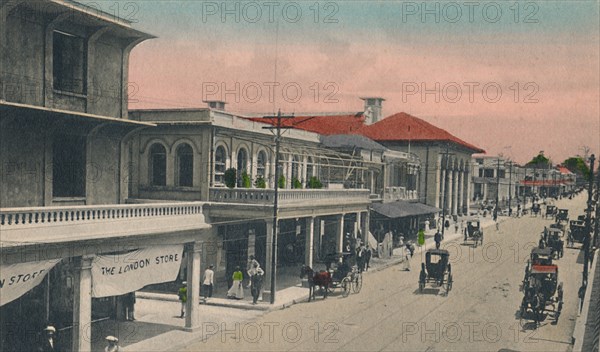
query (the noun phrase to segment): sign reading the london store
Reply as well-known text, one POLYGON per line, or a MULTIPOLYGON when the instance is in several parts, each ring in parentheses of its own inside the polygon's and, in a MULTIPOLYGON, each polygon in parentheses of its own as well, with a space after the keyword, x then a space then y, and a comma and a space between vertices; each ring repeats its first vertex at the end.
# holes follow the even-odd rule
POLYGON ((146 285, 164 282, 174 281, 179 271, 182 259, 183 245, 173 245, 171 246, 160 246, 150 247, 119 255, 103 255, 95 257, 92 263, 92 296, 96 298, 120 295, 140 289, 146 285))
POLYGON ((22 263, 11 265, 0 265, 0 306, 4 305, 18 298, 40 284, 46 275, 60 260, 49 260, 51 261, 33 262, 22 263))

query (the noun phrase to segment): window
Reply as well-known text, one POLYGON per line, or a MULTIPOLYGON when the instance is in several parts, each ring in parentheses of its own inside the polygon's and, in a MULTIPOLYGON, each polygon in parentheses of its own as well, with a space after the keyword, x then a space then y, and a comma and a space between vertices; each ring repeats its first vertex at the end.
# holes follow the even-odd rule
POLYGON ((314 172, 313 160, 310 156, 307 160, 306 171, 306 177, 308 181, 311 177, 312 177, 314 172))
POLYGON ((164 146, 158 143, 151 145, 150 154, 150 171, 151 185, 156 186, 166 186, 166 150, 164 146))
POLYGON ((242 176, 244 172, 247 172, 248 160, 248 154, 245 148, 240 148, 237 155, 237 169, 238 187, 244 187, 243 183, 242 176))
POLYGON ((493 178, 494 176, 494 169, 485 169, 484 172, 484 177, 488 178, 491 177, 493 178))
POLYGON ((484 171, 484 169, 480 169, 478 170, 479 176, 479 177, 483 177, 484 171))
POLYGON ((178 182, 177 185, 183 187, 193 187, 193 151, 192 147, 188 144, 181 144, 177 149, 176 155, 177 157, 177 163, 176 167, 178 172, 177 179, 178 182))
POLYGON ((506 178, 506 171, 504 170, 498 170, 498 177, 500 178, 504 178, 502 179, 506 178))
POLYGON ((58 31, 53 31, 53 79, 54 89, 81 94, 85 94, 87 70, 86 64, 87 58, 84 38, 58 31))
POLYGON ((215 164, 214 168, 215 178, 215 184, 224 184, 224 175, 226 168, 226 164, 227 156, 225 148, 222 146, 216 147, 215 156, 215 164))
POLYGON ((296 156, 294 156, 292 162, 292 179, 300 180, 300 178, 301 178, 299 174, 300 164, 299 158, 296 156))
POLYGON ((53 197, 85 197, 86 167, 86 146, 85 137, 68 135, 63 135, 55 138, 53 146, 53 197))
POLYGON ((257 156, 257 176, 260 177, 265 178, 266 174, 266 163, 267 157, 265 152, 264 151, 260 151, 257 156))

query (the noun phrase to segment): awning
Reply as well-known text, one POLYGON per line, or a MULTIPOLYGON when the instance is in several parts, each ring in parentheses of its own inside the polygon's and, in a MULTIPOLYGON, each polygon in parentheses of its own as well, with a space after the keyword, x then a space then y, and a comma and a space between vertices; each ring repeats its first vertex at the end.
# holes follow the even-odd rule
POLYGON ((439 208, 420 203, 414 203, 406 201, 393 201, 395 202, 383 203, 376 203, 372 204, 372 210, 380 214, 389 218, 401 218, 405 217, 422 215, 438 213, 440 210, 439 208))

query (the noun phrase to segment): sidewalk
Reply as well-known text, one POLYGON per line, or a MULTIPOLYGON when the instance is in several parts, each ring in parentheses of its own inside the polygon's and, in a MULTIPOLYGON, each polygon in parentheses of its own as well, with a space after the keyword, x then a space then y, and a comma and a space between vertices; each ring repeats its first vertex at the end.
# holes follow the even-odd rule
MULTIPOLYGON (((117 336, 124 351, 177 351, 192 341, 207 338, 217 333, 253 320, 269 311, 285 308, 308 299, 308 289, 297 285, 276 291, 276 303, 272 305, 267 302, 260 302, 256 305, 251 305, 251 300, 234 300, 223 298, 212 297, 205 303, 201 303, 201 322, 199 328, 192 332, 184 331, 185 320, 179 318, 180 304, 176 294, 170 294, 146 292, 136 292, 136 310, 135 315, 137 320, 132 322, 108 320, 93 324, 92 351, 103 351, 105 345, 103 338, 108 335, 117 336)), ((403 248, 395 248, 391 258, 386 259, 372 258, 370 268, 364 275, 385 269, 403 262, 403 248)), ((463 232, 455 233, 453 225, 445 235, 444 243, 462 238, 463 232)), ((425 248, 431 248, 435 246, 433 237, 435 228, 426 234, 425 248)), ((493 220, 482 218, 482 227, 488 227, 494 224, 493 220)), ((411 260, 418 261, 420 256, 415 255, 411 260)), ((500 221, 507 219, 501 216, 500 221)))

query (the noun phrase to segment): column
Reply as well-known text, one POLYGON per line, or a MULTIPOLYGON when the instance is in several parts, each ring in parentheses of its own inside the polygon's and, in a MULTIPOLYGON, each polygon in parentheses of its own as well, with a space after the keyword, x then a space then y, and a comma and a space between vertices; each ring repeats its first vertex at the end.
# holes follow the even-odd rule
POLYGON ((256 245, 255 247, 256 241, 256 234, 255 229, 249 229, 248 234, 248 243, 247 256, 250 257, 251 255, 255 256, 256 254, 256 245))
POLYGON ((344 228, 344 214, 340 215, 338 215, 337 231, 336 242, 336 250, 338 254, 341 254, 343 251, 344 228))
POLYGON ((464 200, 464 171, 460 170, 458 174, 458 214, 461 215, 463 214, 464 200))
POLYGON ((271 287, 270 286, 271 274, 272 262, 273 236, 272 238, 273 230, 273 223, 272 219, 268 219, 265 221, 266 229, 266 248, 264 268, 265 274, 263 282, 263 285, 265 289, 264 291, 270 291, 271 287))
POLYGON ((369 235, 370 227, 370 214, 368 210, 366 213, 365 211, 363 226, 362 235, 362 239, 365 244, 368 244, 369 235))
POLYGON ((446 178, 446 171, 445 169, 441 169, 440 176, 441 174, 440 183, 440 189, 439 204, 440 204, 439 208, 443 208, 447 199, 445 192, 446 192, 446 186, 445 188, 446 178))
POLYGON ((305 256, 305 265, 313 268, 314 239, 314 231, 315 217, 308 217, 306 220, 306 233, 305 256))
POLYGON ((73 319, 72 342, 72 351, 84 352, 91 351, 91 324, 92 302, 92 293, 91 264, 94 257, 91 256, 80 257, 76 267, 73 284, 73 319))
POLYGON ((465 171, 465 186, 466 190, 465 201, 464 205, 466 210, 466 214, 468 215, 470 210, 471 192, 471 186, 472 184, 469 171, 465 171))
POLYGON ((458 201, 458 171, 454 170, 452 174, 453 181, 452 182, 453 186, 452 191, 452 215, 457 215, 458 201))
POLYGON ((202 248, 200 243, 189 243, 186 245, 187 271, 187 294, 186 313, 185 330, 192 331, 196 329, 200 326, 200 316, 199 312, 200 296, 200 285, 201 273, 200 268, 202 248))
POLYGON ((360 231, 361 235, 361 240, 362 238, 362 225, 361 227, 362 221, 362 212, 359 212, 355 213, 356 218, 354 230, 355 231, 354 236, 355 240, 356 239, 358 238, 358 234, 360 231))

